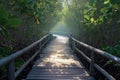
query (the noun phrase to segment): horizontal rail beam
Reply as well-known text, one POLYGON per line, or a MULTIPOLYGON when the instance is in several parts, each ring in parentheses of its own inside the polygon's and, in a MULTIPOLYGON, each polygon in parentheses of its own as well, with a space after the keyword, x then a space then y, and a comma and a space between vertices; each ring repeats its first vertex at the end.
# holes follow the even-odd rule
POLYGON ((81 54, 90 64, 91 60, 88 56, 87 56, 80 50, 76 47, 75 46, 75 50, 81 54))
POLYGON ((51 34, 47 34, 49 35, 46 35, 39 40, 35 42, 27 47, 22 49, 22 50, 17 51, 17 52, 12 54, 9 56, 2 59, 0 59, 0 66, 4 65, 8 63, 10 63, 8 62, 22 55, 27 51, 34 47, 35 46, 43 40, 51 34))
POLYGON ((117 80, 115 78, 110 75, 110 74, 98 65, 96 64, 94 64, 94 67, 99 71, 109 80, 117 80))
POLYGON ((26 60, 28 61, 24 63, 15 73, 15 77, 16 79, 19 75, 30 62, 38 55, 39 51, 39 50, 28 60, 26 60))
POLYGON ((84 43, 79 41, 72 37, 72 41, 73 40, 84 47, 91 50, 92 51, 96 52, 97 53, 110 60, 112 60, 112 61, 120 64, 120 58, 110 54, 110 53, 103 51, 99 49, 93 47, 84 43))

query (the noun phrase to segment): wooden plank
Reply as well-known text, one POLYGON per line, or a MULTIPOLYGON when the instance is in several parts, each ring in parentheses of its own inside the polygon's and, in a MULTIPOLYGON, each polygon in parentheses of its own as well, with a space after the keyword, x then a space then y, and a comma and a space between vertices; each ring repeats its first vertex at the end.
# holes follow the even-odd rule
POLYGON ((31 75, 80 75, 85 76, 83 75, 88 76, 90 75, 83 69, 32 69, 32 71, 28 74, 31 75))
POLYGON ((40 76, 32 75, 30 77, 29 76, 27 80, 94 80, 92 77, 86 76, 72 75, 41 75, 43 76, 38 75, 40 76))
MULTIPOLYGON (((47 63, 43 62, 45 61, 40 60, 36 61, 36 62, 33 67, 34 68, 53 68, 54 69, 59 68, 57 69, 61 68, 65 69, 63 68, 75 68, 76 70, 76 68, 80 69, 81 68, 85 68, 84 66, 80 66, 82 65, 81 62, 79 66, 75 64, 74 63, 69 65, 65 64, 64 65, 63 67, 62 65, 58 67, 57 65, 53 65, 56 63, 49 62, 45 62, 47 63)), ((43 57, 43 59, 44 59, 44 58, 43 57)))

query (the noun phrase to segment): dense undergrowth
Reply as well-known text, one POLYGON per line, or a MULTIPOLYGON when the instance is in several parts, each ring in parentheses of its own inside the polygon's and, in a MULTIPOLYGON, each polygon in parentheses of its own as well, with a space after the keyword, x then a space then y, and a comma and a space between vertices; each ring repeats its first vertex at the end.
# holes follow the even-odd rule
POLYGON ((118 57, 120 57, 120 40, 116 45, 111 47, 112 46, 108 46, 102 49, 108 52, 113 55, 114 55, 118 57))
MULTIPOLYGON (((120 40, 116 45, 112 47, 108 46, 102 49, 104 50, 115 56, 120 57, 120 40)), ((118 69, 120 70, 120 64, 116 63, 114 63, 110 60, 106 62, 108 63, 106 64, 110 64, 114 66, 118 69)))

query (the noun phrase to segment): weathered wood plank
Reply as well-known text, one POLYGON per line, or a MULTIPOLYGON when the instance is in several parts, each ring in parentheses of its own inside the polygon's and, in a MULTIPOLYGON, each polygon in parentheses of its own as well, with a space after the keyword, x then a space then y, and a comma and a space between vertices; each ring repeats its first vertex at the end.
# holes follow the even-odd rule
POLYGON ((33 75, 31 76, 26 80, 94 80, 92 77, 86 76, 72 75, 46 75, 42 76, 44 75, 40 76, 42 75, 36 76, 37 75, 33 75))
POLYGON ((83 69, 32 69, 32 71, 28 74, 31 75, 78 75, 85 76, 83 75, 89 76, 89 74, 83 69))

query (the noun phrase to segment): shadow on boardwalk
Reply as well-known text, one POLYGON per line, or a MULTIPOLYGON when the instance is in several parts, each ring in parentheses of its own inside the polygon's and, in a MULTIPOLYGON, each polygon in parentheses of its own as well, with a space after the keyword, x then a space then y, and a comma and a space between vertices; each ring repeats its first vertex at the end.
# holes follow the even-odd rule
POLYGON ((41 59, 37 60, 32 69, 30 73, 28 74, 27 79, 30 80, 57 80, 61 79, 59 80, 67 80, 65 79, 70 80, 93 80, 93 78, 89 76, 89 75, 82 64, 81 64, 73 53, 69 46, 68 45, 68 38, 63 36, 58 35, 54 35, 56 38, 48 44, 46 48, 43 51, 41 55, 41 59))

